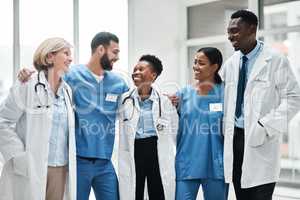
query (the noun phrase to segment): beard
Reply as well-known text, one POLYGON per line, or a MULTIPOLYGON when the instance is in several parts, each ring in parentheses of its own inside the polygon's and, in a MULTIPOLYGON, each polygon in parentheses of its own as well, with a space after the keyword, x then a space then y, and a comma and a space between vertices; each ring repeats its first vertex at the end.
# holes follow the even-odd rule
POLYGON ((109 59, 107 55, 107 53, 105 53, 102 57, 101 59, 100 57, 100 63, 104 70, 106 70, 111 71, 113 67, 110 60, 109 59))

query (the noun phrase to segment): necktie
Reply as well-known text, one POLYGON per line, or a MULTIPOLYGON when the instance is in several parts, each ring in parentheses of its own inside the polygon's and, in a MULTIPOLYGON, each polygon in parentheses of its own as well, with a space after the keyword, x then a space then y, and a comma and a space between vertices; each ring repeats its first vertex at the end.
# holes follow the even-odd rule
POLYGON ((242 106, 244 98, 244 93, 246 85, 246 76, 247 70, 246 66, 248 58, 245 56, 243 56, 242 59, 242 66, 239 72, 239 78, 238 82, 237 97, 236 106, 236 110, 235 114, 236 118, 239 118, 241 114, 242 110, 242 106))

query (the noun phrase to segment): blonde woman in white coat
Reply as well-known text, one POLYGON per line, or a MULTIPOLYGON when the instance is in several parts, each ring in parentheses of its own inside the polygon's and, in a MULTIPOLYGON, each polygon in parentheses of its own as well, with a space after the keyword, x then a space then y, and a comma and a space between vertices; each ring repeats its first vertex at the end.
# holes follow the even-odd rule
POLYGON ((7 98, 0 107, 0 152, 4 155, 5 162, 0 180, 0 199, 3 200, 63 200, 76 200, 76 172, 75 149, 74 124, 74 115, 72 105, 72 92, 70 88, 62 79, 62 75, 67 71, 72 59, 70 50, 71 46, 68 42, 61 38, 49 38, 41 43, 34 55, 34 66, 38 72, 32 76, 30 80, 25 83, 17 82, 12 88, 7 98))
POLYGON ((161 62, 157 57, 150 55, 144 55, 139 60, 133 71, 132 77, 136 88, 124 94, 120 101, 121 104, 119 108, 120 113, 120 129, 118 162, 119 170, 119 188, 121 200, 143 200, 145 184, 147 179, 147 187, 148 195, 150 200, 161 200, 165 199, 170 200, 175 199, 175 168, 176 138, 178 123, 178 117, 176 109, 172 105, 169 99, 153 87, 152 84, 160 74, 162 70, 162 66, 161 62))

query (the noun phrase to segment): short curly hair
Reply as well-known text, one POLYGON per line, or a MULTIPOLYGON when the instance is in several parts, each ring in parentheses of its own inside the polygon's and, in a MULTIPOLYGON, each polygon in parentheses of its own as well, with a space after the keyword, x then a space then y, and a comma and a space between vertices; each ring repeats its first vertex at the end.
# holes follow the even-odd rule
POLYGON ((244 22, 250 25, 254 25, 257 26, 258 24, 258 19, 256 15, 252 12, 248 10, 239 10, 235 12, 231 15, 231 19, 241 18, 244 22))
POLYGON ((147 62, 152 66, 153 70, 157 73, 157 78, 160 75, 163 70, 163 66, 161 60, 157 57, 156 56, 147 54, 148 55, 144 55, 140 57, 139 61, 145 61, 147 62))

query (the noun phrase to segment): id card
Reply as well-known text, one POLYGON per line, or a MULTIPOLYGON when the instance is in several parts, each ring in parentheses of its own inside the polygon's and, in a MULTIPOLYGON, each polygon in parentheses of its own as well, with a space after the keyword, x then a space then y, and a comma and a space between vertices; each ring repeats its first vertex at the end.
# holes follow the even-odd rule
POLYGON ((106 95, 105 101, 112 102, 117 102, 118 95, 109 93, 106 95))
POLYGON ((209 111, 212 112, 216 112, 223 111, 223 107, 222 103, 210 103, 209 106, 209 111))

